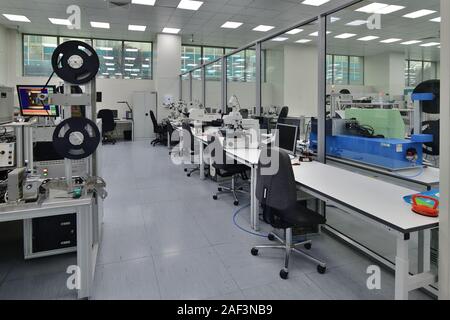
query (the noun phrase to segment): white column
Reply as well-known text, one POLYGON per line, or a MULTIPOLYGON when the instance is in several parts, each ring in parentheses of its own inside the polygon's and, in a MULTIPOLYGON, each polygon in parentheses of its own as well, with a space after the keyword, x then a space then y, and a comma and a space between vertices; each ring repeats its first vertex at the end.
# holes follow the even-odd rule
POLYGON ((442 19, 441 26, 441 89, 440 88, 441 95, 440 100, 441 106, 440 128, 441 144, 440 148, 441 152, 440 169, 441 169, 440 186, 440 222, 439 255, 439 298, 442 300, 450 300, 450 247, 449 245, 450 239, 449 235, 450 231, 449 210, 450 212, 450 197, 449 193, 450 187, 450 139, 446 138, 450 136, 450 36, 450 1, 446 0, 441 0, 441 15, 442 19))
POLYGON ((179 75, 181 71, 181 37, 177 35, 157 34, 156 51, 154 56, 155 68, 155 72, 154 77, 156 89, 159 97, 158 106, 158 121, 168 116, 167 115, 167 111, 162 106, 164 96, 169 95, 174 97, 175 101, 179 99, 179 75))

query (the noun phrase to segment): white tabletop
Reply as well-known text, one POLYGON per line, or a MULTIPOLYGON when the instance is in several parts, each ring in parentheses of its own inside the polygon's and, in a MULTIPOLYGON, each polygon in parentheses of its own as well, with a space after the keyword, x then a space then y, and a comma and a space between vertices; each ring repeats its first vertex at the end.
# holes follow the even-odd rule
POLYGON ((381 174, 393 177, 399 179, 409 181, 420 184, 428 186, 435 186, 439 184, 440 180, 440 171, 438 168, 430 167, 426 167, 422 169, 418 168, 414 169, 402 170, 398 172, 393 172, 371 166, 366 165, 354 162, 350 162, 342 159, 332 158, 330 160, 337 164, 341 164, 346 165, 381 174))
POLYGON ((328 165, 325 165, 318 162, 303 163, 299 166, 294 166, 294 171, 296 182, 307 188, 348 207, 370 218, 380 222, 394 229, 403 233, 408 233, 438 227, 439 219, 424 217, 416 214, 411 211, 411 206, 404 202, 403 197, 417 193, 416 191, 394 185, 390 183, 382 181, 328 165))
POLYGON ((225 150, 227 154, 228 154, 240 162, 242 162, 249 165, 256 165, 259 163, 259 159, 261 150, 257 149, 236 149, 226 148, 225 150))

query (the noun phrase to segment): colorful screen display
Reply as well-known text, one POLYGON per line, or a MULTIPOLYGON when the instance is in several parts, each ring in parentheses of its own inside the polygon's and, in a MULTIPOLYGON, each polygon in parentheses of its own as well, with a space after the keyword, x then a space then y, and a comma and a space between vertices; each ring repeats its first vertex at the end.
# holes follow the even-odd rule
POLYGON ((49 86, 44 89, 43 86, 36 86, 33 85, 29 86, 17 86, 19 100, 21 112, 22 116, 55 117, 59 116, 59 111, 58 106, 54 105, 49 105, 48 98, 48 93, 55 93, 56 89, 56 86, 49 86))

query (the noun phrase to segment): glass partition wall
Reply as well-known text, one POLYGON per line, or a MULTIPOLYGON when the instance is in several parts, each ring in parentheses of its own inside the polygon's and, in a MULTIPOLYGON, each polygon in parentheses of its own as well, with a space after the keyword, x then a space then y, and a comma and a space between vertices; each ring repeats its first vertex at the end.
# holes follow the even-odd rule
MULTIPOLYGON (((330 164, 343 166, 364 174, 368 172, 361 169, 363 165, 373 170, 381 170, 394 177, 396 183, 403 185, 402 179, 420 178, 423 173, 422 166, 408 171, 401 170, 405 162, 408 169, 408 160, 400 158, 405 150, 397 149, 390 153, 388 159, 379 160, 382 151, 358 150, 360 144, 372 145, 378 141, 378 145, 389 146, 394 139, 406 140, 411 134, 420 132, 423 126, 416 127, 415 120, 419 114, 423 121, 432 120, 439 127, 439 114, 419 113, 418 102, 412 102, 411 94, 415 87, 425 81, 439 79, 440 53, 440 0, 420 1, 392 0, 390 5, 384 5, 370 1, 362 1, 337 12, 327 17, 326 54, 326 73, 324 77, 326 84, 326 109, 328 122, 334 121, 333 129, 345 120, 344 135, 327 133, 325 150, 330 164), (348 133, 349 122, 355 130, 351 133, 353 145, 347 149, 346 141, 337 139, 348 133)), ((337 208, 326 208, 328 225, 334 233, 348 238, 394 264, 396 238, 390 233, 342 213, 337 208)), ((432 237, 432 267, 437 268, 437 237, 435 233, 432 237)), ((433 166, 438 164, 438 157, 434 156, 424 155, 424 161, 433 166)), ((417 256, 418 239, 414 239, 415 245, 409 247, 411 257, 417 256)), ((422 144, 408 147, 417 149, 418 157, 422 156, 422 144)), ((412 258, 412 270, 417 270, 418 259, 412 258)))

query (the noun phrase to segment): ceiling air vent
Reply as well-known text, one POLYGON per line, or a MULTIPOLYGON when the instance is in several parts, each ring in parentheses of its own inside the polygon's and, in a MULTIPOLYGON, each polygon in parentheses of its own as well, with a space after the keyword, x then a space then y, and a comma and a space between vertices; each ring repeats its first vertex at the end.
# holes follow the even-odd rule
POLYGON ((119 0, 115 1, 110 1, 108 2, 109 6, 109 8, 121 8, 128 9, 130 7, 131 1, 131 0, 119 0))

